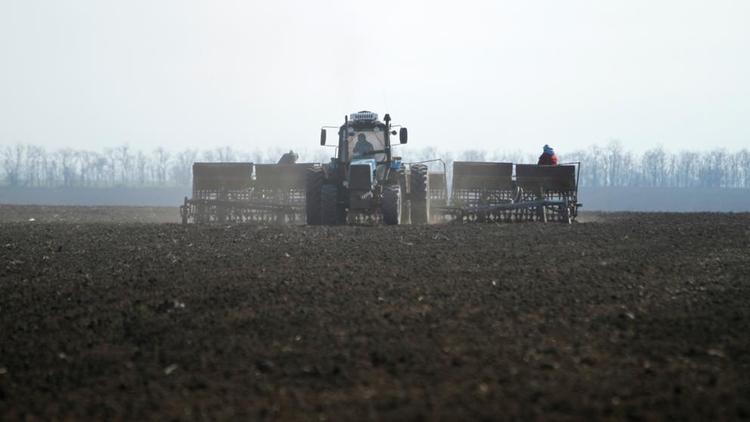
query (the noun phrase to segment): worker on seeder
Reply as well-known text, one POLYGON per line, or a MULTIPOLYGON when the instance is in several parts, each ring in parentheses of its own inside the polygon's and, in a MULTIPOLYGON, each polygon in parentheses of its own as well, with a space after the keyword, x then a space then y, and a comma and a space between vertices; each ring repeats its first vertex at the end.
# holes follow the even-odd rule
POLYGON ((543 148, 543 152, 540 156, 538 160, 538 165, 558 165, 558 159, 553 148, 546 144, 545 144, 543 148))
POLYGON ((299 157, 297 153, 293 152, 291 149, 288 153, 284 153, 278 162, 278 164, 295 164, 299 157))

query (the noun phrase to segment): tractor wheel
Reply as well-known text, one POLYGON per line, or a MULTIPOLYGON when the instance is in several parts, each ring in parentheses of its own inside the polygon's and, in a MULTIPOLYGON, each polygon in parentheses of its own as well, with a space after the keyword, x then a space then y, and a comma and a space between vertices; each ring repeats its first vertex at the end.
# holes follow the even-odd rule
POLYGON ((426 165, 420 164, 415 164, 411 166, 411 224, 427 224, 429 221, 430 210, 428 170, 426 165))
POLYGON ((338 194, 336 185, 330 184, 324 184, 321 189, 321 203, 320 212, 321 224, 326 225, 335 225, 340 223, 338 208, 338 194))
POLYGON ((399 224, 411 224, 411 201, 407 200, 408 196, 409 188, 408 184, 410 179, 407 175, 403 166, 399 170, 399 185, 402 199, 401 201, 400 216, 400 220, 399 224))
POLYGON ((313 168, 308 170, 306 177, 306 221, 308 225, 321 225, 321 189, 323 185, 324 177, 323 169, 319 168, 313 168))
POLYGON ((396 225, 400 223, 401 200, 402 202, 400 186, 398 185, 391 185, 384 188, 382 200, 381 211, 384 223, 388 225, 396 225))

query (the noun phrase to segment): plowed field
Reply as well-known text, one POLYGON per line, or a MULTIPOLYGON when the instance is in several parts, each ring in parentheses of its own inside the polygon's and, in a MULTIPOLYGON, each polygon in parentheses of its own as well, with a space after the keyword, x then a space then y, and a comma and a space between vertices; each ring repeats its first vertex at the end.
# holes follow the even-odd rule
POLYGON ((409 420, 637 418, 741 419, 750 417, 750 218, 747 214, 642 214, 584 215, 579 224, 464 225, 385 227, 185 226, 155 222, 177 220, 177 210, 127 209, 98 211, 82 208, 0 207, 0 419, 212 419, 409 420))

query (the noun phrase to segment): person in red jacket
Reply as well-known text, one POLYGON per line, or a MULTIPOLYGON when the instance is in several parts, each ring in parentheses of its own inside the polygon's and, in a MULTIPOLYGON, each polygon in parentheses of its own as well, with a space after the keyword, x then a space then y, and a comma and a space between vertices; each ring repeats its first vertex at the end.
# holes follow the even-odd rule
POLYGON ((540 156, 538 160, 538 165, 558 165, 558 159, 553 148, 548 145, 544 145, 543 152, 540 156))

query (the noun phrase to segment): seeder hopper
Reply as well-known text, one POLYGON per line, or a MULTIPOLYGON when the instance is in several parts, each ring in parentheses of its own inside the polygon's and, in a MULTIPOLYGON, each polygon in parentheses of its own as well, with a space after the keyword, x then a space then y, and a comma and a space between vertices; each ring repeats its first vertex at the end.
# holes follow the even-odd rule
POLYGON ((305 223, 305 178, 308 170, 320 165, 311 163, 293 164, 214 163, 194 163, 192 198, 185 198, 184 204, 179 208, 183 224, 192 223, 229 223, 252 222, 301 224, 305 223))
POLYGON ((580 163, 575 163, 552 166, 495 162, 453 162, 452 186, 449 205, 435 209, 436 214, 442 215, 444 219, 462 222, 491 222, 552 221, 570 223, 576 219, 578 207, 578 179, 580 163))

